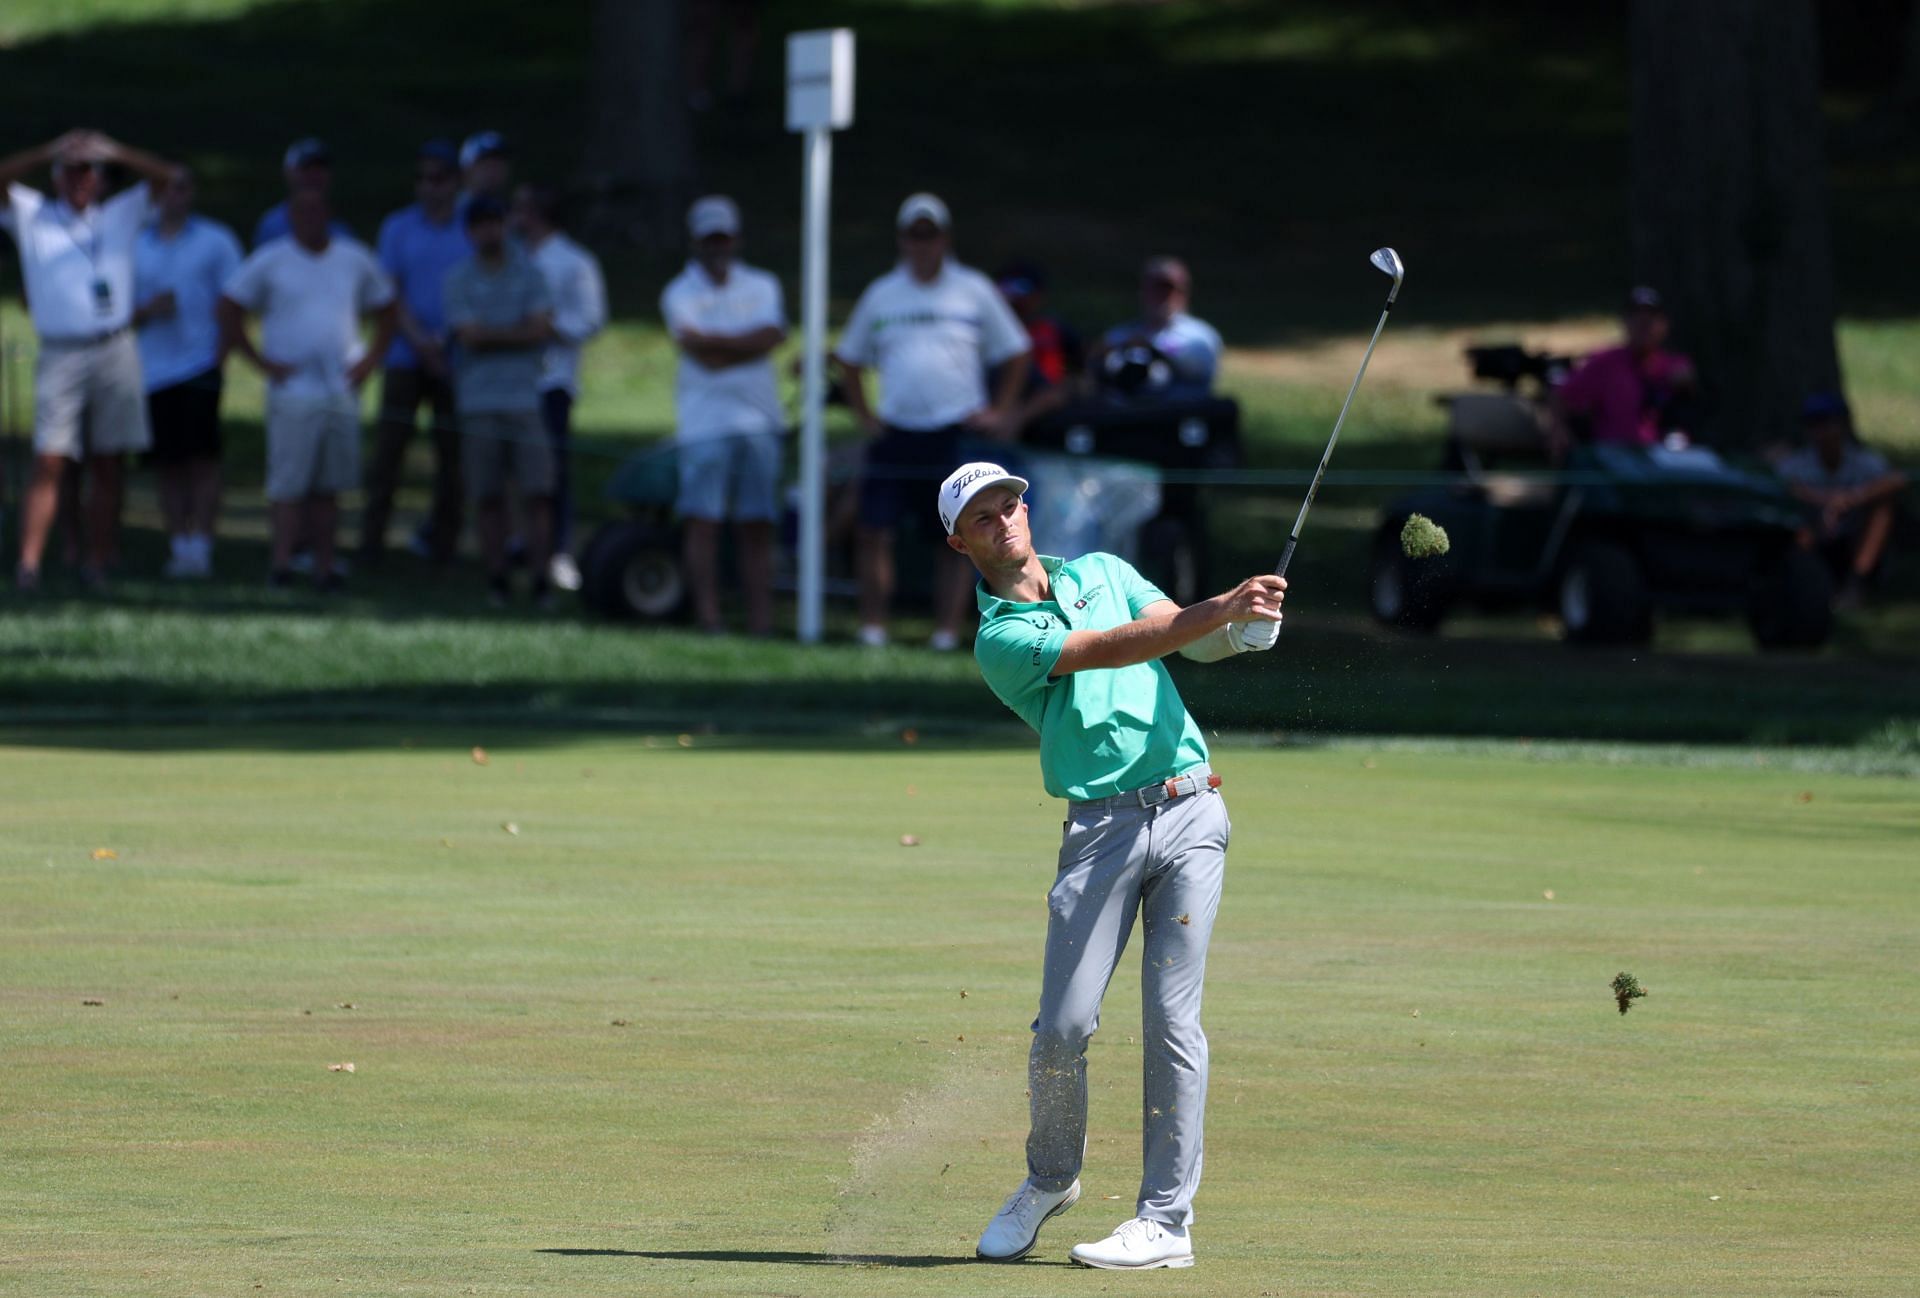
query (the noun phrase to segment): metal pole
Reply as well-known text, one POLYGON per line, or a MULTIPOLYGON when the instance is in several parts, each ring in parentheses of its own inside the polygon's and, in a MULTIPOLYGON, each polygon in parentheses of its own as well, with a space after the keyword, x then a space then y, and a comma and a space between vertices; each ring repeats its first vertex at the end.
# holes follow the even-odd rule
POLYGON ((799 566, 797 630, 800 643, 817 643, 822 637, 825 566, 825 443, 824 430, 826 319, 828 288, 828 224, 830 203, 832 134, 826 127, 814 127, 804 132, 802 305, 801 320, 804 342, 800 471, 799 566))

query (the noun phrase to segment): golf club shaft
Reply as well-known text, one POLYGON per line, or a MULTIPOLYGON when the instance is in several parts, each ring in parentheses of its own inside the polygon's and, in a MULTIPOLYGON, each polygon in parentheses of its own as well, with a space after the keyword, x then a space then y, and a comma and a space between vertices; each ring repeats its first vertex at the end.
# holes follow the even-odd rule
POLYGON ((1284 576, 1296 546, 1307 516, 1336 445, 1345 418, 1369 363, 1371 355, 1388 319, 1398 287, 1396 284, 1394 292, 1390 293, 1339 413, 1331 435, 1275 571, 1276 575, 1284 576))

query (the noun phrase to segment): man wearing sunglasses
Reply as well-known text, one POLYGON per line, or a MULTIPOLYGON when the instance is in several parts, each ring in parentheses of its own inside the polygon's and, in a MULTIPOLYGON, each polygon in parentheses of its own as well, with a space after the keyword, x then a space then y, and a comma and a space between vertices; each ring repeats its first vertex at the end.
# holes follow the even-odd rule
POLYGON ((442 291, 448 271, 471 256, 471 246, 456 210, 460 177, 457 148, 448 140, 434 139, 420 146, 415 161, 415 202, 389 215, 379 230, 378 261, 394 283, 397 295, 396 333, 386 355, 376 448, 369 470, 360 546, 363 563, 377 564, 383 556, 393 500, 408 446, 415 434, 420 406, 428 406, 435 465, 431 510, 427 529, 428 555, 441 565, 452 559, 462 525, 461 444, 446 346, 447 324, 442 291))
POLYGON ((28 303, 40 344, 35 377, 35 462, 22 513, 22 534, 16 581, 23 591, 37 588, 45 546, 57 512, 68 462, 86 462, 91 490, 86 509, 87 556, 83 579, 99 586, 117 558, 124 453, 147 449, 150 437, 141 366, 133 330, 135 245, 141 228, 155 212, 151 191, 172 176, 173 164, 94 131, 76 130, 0 161, 0 187, 5 196, 0 222, 17 243, 28 303), (109 197, 107 168, 122 166, 145 181, 109 197), (27 174, 51 163, 55 192, 51 197, 22 183, 27 174))

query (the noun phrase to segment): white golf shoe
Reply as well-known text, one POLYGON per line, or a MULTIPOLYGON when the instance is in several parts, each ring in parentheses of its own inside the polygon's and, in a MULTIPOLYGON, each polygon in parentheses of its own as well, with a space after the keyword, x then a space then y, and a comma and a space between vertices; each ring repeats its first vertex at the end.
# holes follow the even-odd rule
POLYGON ((980 1238, 976 1256, 991 1261, 1013 1261, 1025 1256, 1035 1245, 1039 1231, 1046 1221, 1070 1209, 1081 1197, 1081 1183, 1076 1179, 1065 1191, 1049 1192, 1038 1189, 1028 1179, 1011 1195, 992 1219, 980 1238))
POLYGON ((1135 1218, 1122 1223, 1107 1239, 1073 1246, 1069 1255, 1072 1261, 1084 1266, 1103 1269, 1185 1268, 1195 1265, 1188 1229, 1172 1227, 1151 1219, 1135 1218))

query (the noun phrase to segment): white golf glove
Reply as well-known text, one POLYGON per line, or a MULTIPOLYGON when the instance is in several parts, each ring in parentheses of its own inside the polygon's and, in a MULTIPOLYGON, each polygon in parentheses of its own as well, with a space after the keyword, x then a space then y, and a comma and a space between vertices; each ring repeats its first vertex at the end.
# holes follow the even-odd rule
POLYGON ((1257 620, 1246 622, 1234 622, 1230 624, 1233 641, 1237 652, 1261 652, 1275 647, 1282 622, 1257 620))

